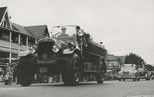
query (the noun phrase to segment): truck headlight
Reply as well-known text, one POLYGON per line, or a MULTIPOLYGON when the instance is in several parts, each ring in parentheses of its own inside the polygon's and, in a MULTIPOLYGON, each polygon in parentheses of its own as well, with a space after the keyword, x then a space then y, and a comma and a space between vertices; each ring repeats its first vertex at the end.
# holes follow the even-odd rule
POLYGON ((59 45, 54 45, 52 49, 53 52, 57 53, 60 49, 58 46, 59 45))
POLYGON ((86 33, 81 29, 77 34, 79 35, 77 36, 82 36, 86 33))
POLYGON ((32 45, 31 47, 30 45, 29 50, 31 53, 35 53, 36 50, 35 49, 32 45))

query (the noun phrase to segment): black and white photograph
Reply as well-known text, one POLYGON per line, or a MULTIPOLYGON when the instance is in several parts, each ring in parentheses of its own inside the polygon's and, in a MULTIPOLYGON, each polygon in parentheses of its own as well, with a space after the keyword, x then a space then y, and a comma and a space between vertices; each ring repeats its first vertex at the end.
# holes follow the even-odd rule
POLYGON ((154 97, 154 0, 0 0, 0 97, 154 97))

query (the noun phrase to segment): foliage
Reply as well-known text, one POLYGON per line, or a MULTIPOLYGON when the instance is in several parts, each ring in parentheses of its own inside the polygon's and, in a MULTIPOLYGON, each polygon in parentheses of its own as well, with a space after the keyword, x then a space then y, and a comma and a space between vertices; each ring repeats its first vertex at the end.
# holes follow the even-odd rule
POLYGON ((139 56, 137 54, 131 53, 125 56, 125 64, 136 64, 137 66, 141 66, 141 67, 146 64, 145 63, 144 59, 143 59, 139 56))
POLYGON ((151 65, 147 64, 146 66, 145 64, 145 68, 150 71, 153 71, 153 67, 151 65))

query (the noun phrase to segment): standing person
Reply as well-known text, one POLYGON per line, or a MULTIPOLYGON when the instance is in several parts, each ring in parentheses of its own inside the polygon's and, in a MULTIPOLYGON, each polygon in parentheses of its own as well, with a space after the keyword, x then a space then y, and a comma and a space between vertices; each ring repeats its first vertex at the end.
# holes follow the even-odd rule
POLYGON ((76 41, 80 42, 79 41, 78 38, 79 40, 78 36, 79 38, 78 34, 80 30, 80 26, 76 26, 76 41))
POLYGON ((76 32, 78 33, 80 30, 80 26, 76 26, 76 32))
POLYGON ((10 75, 8 71, 3 78, 4 79, 4 83, 5 85, 9 85, 10 83, 10 75))
POLYGON ((80 34, 81 36, 85 35, 85 34, 84 30, 79 27, 81 26, 76 26, 76 30, 77 40, 80 34))
POLYGON ((17 75, 17 63, 15 62, 14 61, 11 65, 11 71, 13 75, 12 78, 13 76, 13 83, 16 83, 17 75))
MULTIPOLYGON (((10 63, 7 63, 6 72, 5 76, 6 76, 6 80, 8 80, 8 84, 11 84, 12 83, 12 76, 13 76, 13 73, 11 67, 12 67, 10 63)), ((6 82, 7 82, 7 81, 6 82)))

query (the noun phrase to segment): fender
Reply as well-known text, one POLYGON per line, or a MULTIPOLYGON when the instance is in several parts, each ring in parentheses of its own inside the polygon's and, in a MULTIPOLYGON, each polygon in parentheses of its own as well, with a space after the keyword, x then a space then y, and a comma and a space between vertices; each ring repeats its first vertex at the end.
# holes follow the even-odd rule
POLYGON ((25 51, 20 51, 18 55, 19 57, 23 57, 29 55, 30 54, 34 54, 36 52, 31 50, 27 50, 25 51))
POLYGON ((73 49, 73 50, 69 48, 65 49, 64 48, 63 54, 72 54, 76 51, 80 51, 80 49, 78 48, 73 49))

